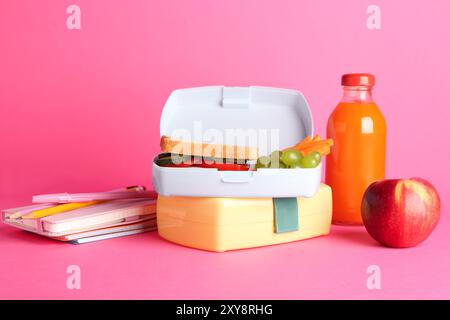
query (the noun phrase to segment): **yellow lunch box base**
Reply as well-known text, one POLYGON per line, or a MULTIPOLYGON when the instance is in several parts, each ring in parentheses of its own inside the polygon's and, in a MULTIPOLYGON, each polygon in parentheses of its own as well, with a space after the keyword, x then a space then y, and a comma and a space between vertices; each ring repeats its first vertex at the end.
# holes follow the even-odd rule
POLYGON ((329 234, 332 216, 332 205, 331 188, 323 183, 316 194, 310 198, 297 197, 299 230, 290 232, 280 233, 275 233, 273 202, 271 198, 204 198, 159 196, 157 202, 157 220, 159 236, 172 242, 189 247, 218 252, 277 244, 306 239, 329 234))

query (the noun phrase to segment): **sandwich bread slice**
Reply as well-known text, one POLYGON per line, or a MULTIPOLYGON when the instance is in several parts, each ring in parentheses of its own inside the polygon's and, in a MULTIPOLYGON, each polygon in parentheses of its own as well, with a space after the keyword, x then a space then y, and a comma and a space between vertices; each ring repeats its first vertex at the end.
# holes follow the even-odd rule
POLYGON ((199 142, 186 141, 174 139, 167 136, 162 136, 160 142, 161 150, 166 153, 179 154, 186 156, 191 156, 208 158, 246 160, 256 160, 258 157, 258 148, 254 147, 224 145, 199 142))

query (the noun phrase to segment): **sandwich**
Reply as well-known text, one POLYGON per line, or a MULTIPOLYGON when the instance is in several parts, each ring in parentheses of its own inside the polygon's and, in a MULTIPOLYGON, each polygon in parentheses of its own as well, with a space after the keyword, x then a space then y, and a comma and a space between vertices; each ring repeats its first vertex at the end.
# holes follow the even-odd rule
POLYGON ((162 153, 157 156, 154 161, 158 165, 164 167, 171 167, 184 168, 188 167, 207 168, 212 168, 222 171, 245 171, 271 168, 282 169, 296 169, 315 168, 320 164, 322 157, 328 155, 333 144, 333 140, 329 139, 324 140, 317 135, 312 138, 308 136, 297 144, 286 149, 273 151, 269 156, 258 156, 258 149, 253 147, 235 146, 186 141, 177 139, 173 139, 167 136, 162 136, 160 144, 162 153))
POLYGON ((258 156, 258 148, 254 147, 224 145, 211 143, 199 142, 176 139, 166 136, 162 136, 160 143, 162 153, 156 157, 155 162, 157 165, 165 167, 176 167, 180 168, 187 167, 214 168, 220 171, 246 171, 250 169, 250 163, 257 160, 258 156))

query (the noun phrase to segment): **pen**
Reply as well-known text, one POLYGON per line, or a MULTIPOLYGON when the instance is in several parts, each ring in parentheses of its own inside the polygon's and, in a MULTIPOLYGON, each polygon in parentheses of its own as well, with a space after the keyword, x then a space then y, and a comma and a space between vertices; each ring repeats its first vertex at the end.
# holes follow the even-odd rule
POLYGON ((156 193, 153 191, 146 191, 145 186, 131 186, 125 188, 112 190, 107 192, 88 193, 68 194, 70 193, 38 195, 33 197, 33 202, 43 204, 40 206, 29 208, 25 212, 21 211, 13 214, 13 218, 30 219, 36 219, 64 212, 98 204, 108 200, 144 198, 156 198, 156 193))
POLYGON ((33 203, 46 203, 53 202, 60 203, 83 202, 87 202, 99 200, 109 200, 128 199, 147 198, 152 199, 156 199, 157 195, 155 191, 147 191, 140 189, 129 189, 126 191, 113 191, 107 192, 85 193, 76 193, 72 194, 68 193, 51 194, 37 195, 32 198, 33 203))

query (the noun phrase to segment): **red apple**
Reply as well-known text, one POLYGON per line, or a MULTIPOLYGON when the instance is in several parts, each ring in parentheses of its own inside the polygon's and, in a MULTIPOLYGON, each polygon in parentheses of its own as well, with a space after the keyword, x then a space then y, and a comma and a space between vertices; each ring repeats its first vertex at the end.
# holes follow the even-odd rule
POLYGON ((390 179, 374 182, 367 188, 363 197, 361 210, 364 224, 370 235, 377 241, 386 246, 398 248, 403 248, 415 246, 425 240, 433 230, 438 222, 440 215, 440 199, 436 190, 428 181, 418 178, 412 178, 410 179, 390 179))

